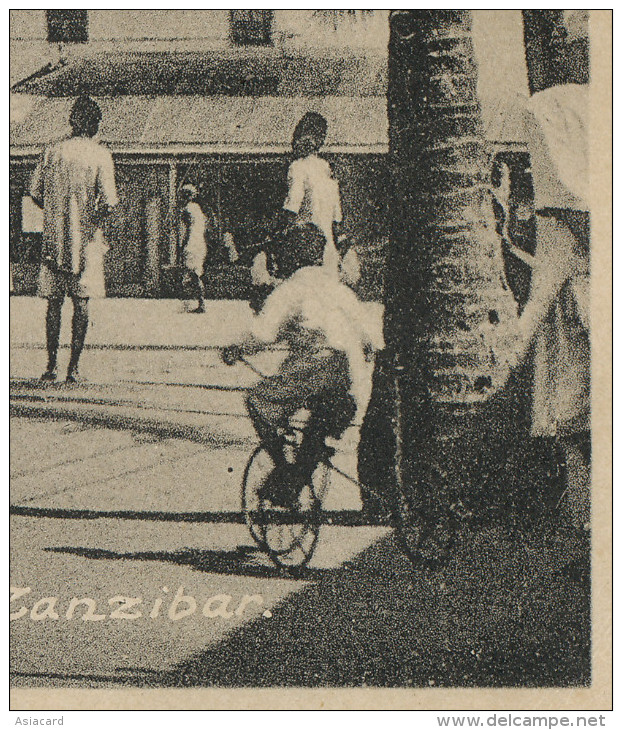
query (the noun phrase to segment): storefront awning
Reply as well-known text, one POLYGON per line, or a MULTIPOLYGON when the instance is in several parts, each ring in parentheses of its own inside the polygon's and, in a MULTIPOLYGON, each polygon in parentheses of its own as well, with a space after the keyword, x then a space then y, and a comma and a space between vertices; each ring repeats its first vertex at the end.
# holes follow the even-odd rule
MULTIPOLYGON (((103 114, 99 137, 113 152, 155 154, 235 153, 240 154, 282 153, 290 150, 292 132, 299 118, 307 111, 316 111, 324 115, 329 123, 325 151, 331 153, 386 153, 388 149, 388 122, 385 96, 200 96, 183 95, 151 97, 123 95, 97 98, 103 114)), ((75 97, 51 97, 15 94, 12 105, 10 141, 12 155, 26 155, 38 153, 44 145, 69 134, 68 118, 75 97)))
POLYGON ((319 55, 284 55, 276 48, 255 49, 251 51, 236 48, 228 51, 196 52, 122 52, 92 53, 74 57, 45 68, 16 84, 12 90, 16 92, 52 97, 73 97, 83 94, 100 97, 125 96, 332 96, 385 96, 387 87, 387 55, 345 53, 339 57, 319 55))

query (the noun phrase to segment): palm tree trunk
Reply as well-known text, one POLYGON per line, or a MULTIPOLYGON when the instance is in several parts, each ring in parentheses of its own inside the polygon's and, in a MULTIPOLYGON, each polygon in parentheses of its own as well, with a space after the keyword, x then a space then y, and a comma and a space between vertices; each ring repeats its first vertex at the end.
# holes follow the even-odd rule
POLYGON ((460 501, 465 492, 479 489, 471 461, 477 450, 483 404, 508 375, 507 353, 516 327, 516 305, 505 281, 499 238, 496 232, 490 193, 491 157, 482 133, 481 112, 477 96, 477 69, 473 55, 470 12, 465 10, 403 10, 391 11, 389 53, 389 123, 390 157, 393 173, 392 238, 386 273, 385 330, 388 346, 399 360, 399 398, 401 405, 401 477, 414 509, 426 493, 436 504, 460 501))

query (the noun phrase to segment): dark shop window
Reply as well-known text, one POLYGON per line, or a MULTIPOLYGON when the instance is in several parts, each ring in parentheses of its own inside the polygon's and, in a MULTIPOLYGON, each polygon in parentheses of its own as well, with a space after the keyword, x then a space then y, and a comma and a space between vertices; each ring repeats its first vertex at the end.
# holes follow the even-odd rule
POLYGON ((235 10, 230 10, 230 21, 231 37, 234 44, 239 45, 249 45, 254 46, 271 45, 272 41, 272 32, 273 10, 245 10, 237 9, 235 10))
POLYGON ((84 43, 88 42, 88 10, 46 10, 48 34, 48 41, 54 43, 84 43))

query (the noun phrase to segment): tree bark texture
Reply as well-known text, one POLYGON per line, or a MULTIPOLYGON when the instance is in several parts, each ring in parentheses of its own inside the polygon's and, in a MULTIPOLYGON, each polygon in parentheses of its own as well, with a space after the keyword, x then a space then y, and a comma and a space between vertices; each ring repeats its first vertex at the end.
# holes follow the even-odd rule
POLYGON ((484 435, 482 413, 492 391, 507 380, 509 354, 516 331, 517 307, 505 280, 500 239, 496 231, 490 191, 491 155, 483 134, 471 33, 471 13, 465 10, 395 10, 390 17, 388 113, 392 180, 392 238, 386 269, 385 330, 388 347, 397 357, 402 440, 400 459, 406 487, 412 492, 414 504, 424 492, 438 502, 459 502, 464 494, 485 489, 488 481, 473 465, 474 458, 487 474, 497 470, 481 448, 484 435))

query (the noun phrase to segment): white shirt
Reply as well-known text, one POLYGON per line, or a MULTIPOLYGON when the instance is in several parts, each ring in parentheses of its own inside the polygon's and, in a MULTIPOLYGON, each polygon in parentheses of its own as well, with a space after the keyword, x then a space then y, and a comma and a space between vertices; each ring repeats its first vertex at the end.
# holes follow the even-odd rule
POLYGON ((48 147, 33 174, 30 188, 31 196, 44 204, 44 240, 47 252, 56 258, 57 265, 78 274, 84 270, 86 263, 86 247, 101 237, 97 223, 97 209, 102 205, 115 206, 118 201, 115 183, 113 162, 110 151, 90 137, 73 137, 48 147))
POLYGON ((291 162, 288 173, 288 195, 283 208, 296 214, 298 222, 303 224, 311 223, 317 226, 324 235, 329 245, 334 245, 332 228, 333 222, 340 222, 342 217, 338 182, 333 178, 329 162, 313 154, 291 162))
POLYGON ((299 270, 274 290, 266 300, 260 313, 255 317, 252 330, 253 336, 267 345, 287 337, 287 329, 293 325, 304 334, 311 333, 318 347, 326 347, 345 353, 348 359, 352 386, 351 391, 359 408, 368 395, 365 379, 369 369, 365 361, 364 347, 369 346, 378 351, 384 347, 381 317, 371 315, 369 308, 359 300, 351 289, 340 282, 323 267, 306 267, 299 270))
POLYGON ((549 88, 532 96, 529 101, 525 117, 527 138, 530 153, 536 208, 566 208, 589 211, 589 195, 590 189, 588 147, 588 138, 590 103, 588 85, 567 84, 549 88))
POLYGON ((186 233, 187 239, 185 247, 186 252, 197 258, 205 259, 207 245, 205 239, 207 219, 198 203, 191 201, 185 207, 183 213, 184 222, 187 228, 186 233))

